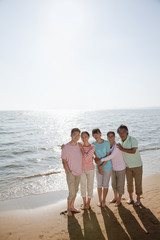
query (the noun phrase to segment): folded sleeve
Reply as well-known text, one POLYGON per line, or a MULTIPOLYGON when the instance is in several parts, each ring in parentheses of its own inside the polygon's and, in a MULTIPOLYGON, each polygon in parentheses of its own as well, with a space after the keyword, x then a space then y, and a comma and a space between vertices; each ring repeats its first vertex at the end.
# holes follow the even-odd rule
POLYGON ((137 139, 132 137, 131 142, 132 148, 138 148, 138 141, 136 140, 137 139))
POLYGON ((66 146, 64 146, 61 153, 61 158, 63 159, 67 159, 67 153, 66 146))

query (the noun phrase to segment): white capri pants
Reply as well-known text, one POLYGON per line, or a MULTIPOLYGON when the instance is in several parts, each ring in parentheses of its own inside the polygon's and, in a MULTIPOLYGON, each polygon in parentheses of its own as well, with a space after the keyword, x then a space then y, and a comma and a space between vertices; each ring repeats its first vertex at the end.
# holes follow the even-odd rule
POLYGON ((81 189, 81 195, 82 197, 86 197, 86 193, 87 191, 87 196, 88 198, 92 198, 93 196, 93 190, 94 180, 95 170, 89 170, 87 171, 83 171, 81 177, 80 183, 81 189))
POLYGON ((99 170, 96 170, 97 184, 97 188, 103 188, 101 187, 106 188, 110 187, 109 186, 109 183, 112 172, 112 169, 105 169, 107 170, 103 170, 103 175, 102 175, 97 171, 99 170))

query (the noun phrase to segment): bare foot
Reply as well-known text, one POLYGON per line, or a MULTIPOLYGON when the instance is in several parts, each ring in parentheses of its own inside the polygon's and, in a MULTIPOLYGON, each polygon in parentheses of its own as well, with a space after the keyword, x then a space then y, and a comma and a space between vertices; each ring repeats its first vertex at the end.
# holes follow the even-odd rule
POLYGON ((69 217, 73 216, 71 211, 69 210, 67 210, 67 216, 69 217))
POLYGON ((135 202, 135 206, 140 206, 141 204, 140 200, 138 200, 135 202))
POLYGON ((104 202, 102 202, 102 207, 105 207, 106 205, 106 203, 104 202))
POLYGON ((114 197, 113 199, 108 202, 110 203, 115 203, 117 201, 114 197))
POLYGON ((90 205, 91 204, 86 204, 86 208, 87 210, 91 208, 90 205))
POLYGON ((133 203, 133 199, 131 198, 127 200, 128 205, 129 204, 132 204, 133 203))
POLYGON ((87 209, 87 204, 84 205, 84 203, 81 208, 83 210, 87 209))
POLYGON ((60 212, 60 215, 65 215, 67 212, 67 210, 60 212))
POLYGON ((102 205, 101 202, 98 202, 97 205, 99 207, 103 206, 102 205))
POLYGON ((121 203, 121 201, 116 201, 115 206, 116 207, 118 207, 121 203))
POLYGON ((71 211, 76 213, 80 213, 80 210, 75 208, 71 208, 71 211))

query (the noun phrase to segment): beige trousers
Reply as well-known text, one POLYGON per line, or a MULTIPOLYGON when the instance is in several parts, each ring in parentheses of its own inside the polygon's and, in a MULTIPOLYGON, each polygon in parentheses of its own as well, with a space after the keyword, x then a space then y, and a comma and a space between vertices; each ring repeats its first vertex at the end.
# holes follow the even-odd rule
POLYGON ((92 198, 93 196, 93 190, 94 180, 95 170, 87 170, 89 171, 84 171, 82 172, 80 184, 81 184, 81 195, 82 197, 86 197, 86 193, 87 191, 87 196, 88 198, 92 198))
POLYGON ((129 193, 133 193, 134 189, 133 188, 133 178, 135 181, 135 185, 136 195, 141 195, 142 193, 142 166, 139 167, 132 168, 128 168, 127 166, 126 171, 127 185, 128 191, 129 193))
POLYGON ((81 176, 75 176, 71 173, 67 173, 69 174, 66 174, 66 178, 68 186, 69 193, 68 197, 68 201, 72 201, 73 199, 74 198, 75 198, 78 191, 80 180, 81 176))
POLYGON ((113 190, 118 192, 120 194, 124 194, 125 177, 126 170, 127 169, 123 169, 125 170, 117 171, 112 170, 112 186, 113 190))

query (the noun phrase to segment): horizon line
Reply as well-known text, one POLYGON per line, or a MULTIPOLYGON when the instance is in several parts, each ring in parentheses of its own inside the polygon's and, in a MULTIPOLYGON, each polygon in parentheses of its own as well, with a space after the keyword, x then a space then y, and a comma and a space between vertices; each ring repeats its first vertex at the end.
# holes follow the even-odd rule
POLYGON ((160 107, 160 106, 154 106, 152 107, 129 107, 123 108, 125 107, 117 108, 119 107, 111 108, 91 109, 92 108, 88 109, 90 108, 86 109, 80 108, 79 109, 73 108, 62 108, 56 109, 58 108, 48 109, 37 109, 39 108, 31 109, 0 109, 1 113, 3 111, 65 111, 63 110, 68 111, 96 111, 111 110, 131 110, 146 109, 159 109, 160 107))

